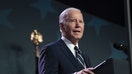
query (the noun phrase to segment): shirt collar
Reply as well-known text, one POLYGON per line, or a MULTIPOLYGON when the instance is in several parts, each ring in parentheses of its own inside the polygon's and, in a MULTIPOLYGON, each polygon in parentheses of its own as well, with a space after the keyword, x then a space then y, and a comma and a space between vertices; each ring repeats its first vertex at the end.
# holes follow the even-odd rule
MULTIPOLYGON (((71 41, 67 39, 63 36, 61 38, 65 43, 70 50, 73 54, 75 57, 75 52, 74 48, 75 46, 71 41)), ((78 44, 78 42, 76 46, 79 47, 78 44)))
POLYGON ((63 36, 60 38, 67 44, 65 45, 70 45, 74 47, 75 46, 79 47, 78 43, 75 45, 69 40, 63 36))

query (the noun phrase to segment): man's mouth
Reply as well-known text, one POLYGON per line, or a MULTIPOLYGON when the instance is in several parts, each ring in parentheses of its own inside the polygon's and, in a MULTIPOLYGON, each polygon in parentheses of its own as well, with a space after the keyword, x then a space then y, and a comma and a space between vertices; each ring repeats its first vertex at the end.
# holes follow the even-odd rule
POLYGON ((80 32, 82 31, 76 30, 72 31, 75 32, 80 32))

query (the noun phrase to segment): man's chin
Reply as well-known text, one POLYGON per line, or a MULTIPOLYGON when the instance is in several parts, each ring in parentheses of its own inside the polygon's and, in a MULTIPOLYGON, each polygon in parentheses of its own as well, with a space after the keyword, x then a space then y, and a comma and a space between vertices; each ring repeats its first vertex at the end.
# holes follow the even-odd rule
POLYGON ((78 37, 74 39, 79 40, 82 39, 80 38, 82 37, 78 37))

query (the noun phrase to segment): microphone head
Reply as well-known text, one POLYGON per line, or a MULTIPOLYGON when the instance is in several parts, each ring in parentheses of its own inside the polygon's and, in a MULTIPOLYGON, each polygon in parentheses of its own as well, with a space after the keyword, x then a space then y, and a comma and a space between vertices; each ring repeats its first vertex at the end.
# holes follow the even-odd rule
POLYGON ((125 47, 127 46, 120 43, 115 43, 114 42, 113 47, 119 50, 126 50, 127 47, 125 47))
POLYGON ((115 42, 113 45, 113 47, 119 50, 121 50, 125 52, 126 54, 128 49, 127 46, 121 43, 119 43, 115 42))

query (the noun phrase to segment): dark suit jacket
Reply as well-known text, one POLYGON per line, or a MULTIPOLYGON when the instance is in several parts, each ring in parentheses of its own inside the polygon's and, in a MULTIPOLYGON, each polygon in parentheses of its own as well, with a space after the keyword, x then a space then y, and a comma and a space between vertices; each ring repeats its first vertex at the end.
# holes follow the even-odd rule
MULTIPOLYGON (((51 43, 43 47, 41 51, 39 60, 38 64, 39 74, 71 74, 80 70, 84 68, 83 67, 74 56, 67 46, 66 45, 63 40, 59 39, 58 41, 51 43)), ((90 67, 91 66, 90 63, 88 56, 84 56, 86 55, 84 54, 82 55, 85 61, 87 67, 90 67)))

